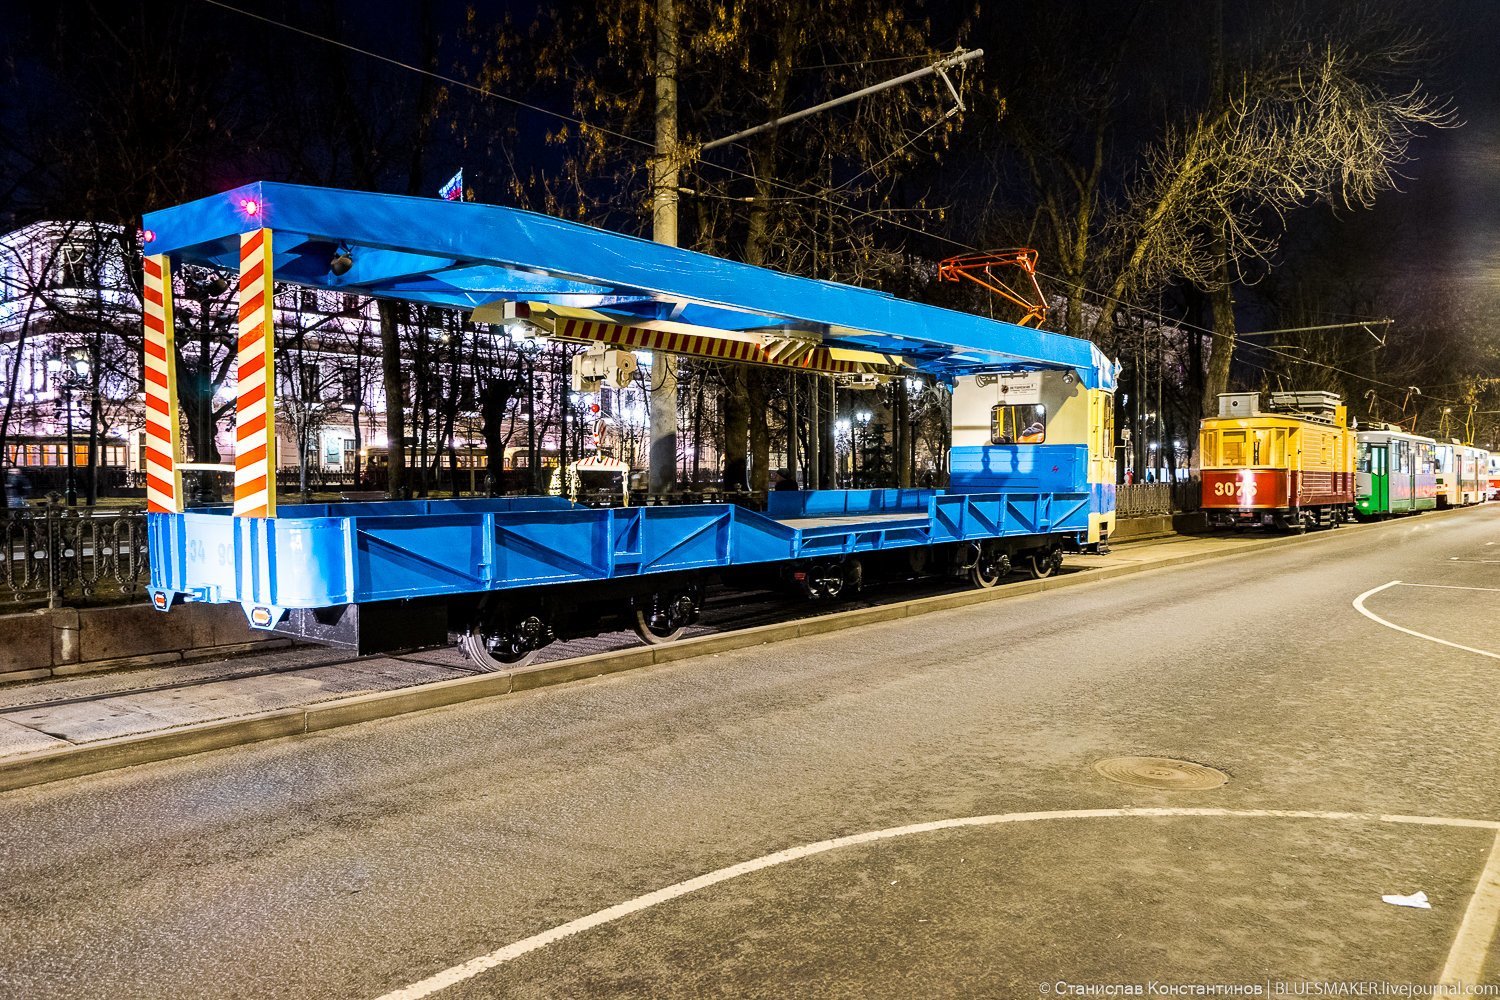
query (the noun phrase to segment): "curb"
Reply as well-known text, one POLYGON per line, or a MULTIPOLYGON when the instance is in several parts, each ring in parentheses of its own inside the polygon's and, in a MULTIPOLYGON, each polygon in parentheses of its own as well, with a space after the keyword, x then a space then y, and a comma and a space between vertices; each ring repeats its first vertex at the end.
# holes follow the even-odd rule
MULTIPOLYGON (((1192 553, 1141 564, 1107 566, 1073 574, 1004 585, 991 590, 959 592, 682 640, 672 644, 601 653, 507 671, 435 682, 419 687, 369 693, 316 704, 51 750, 0 761, 0 792, 147 763, 290 736, 304 735, 481 699, 493 698, 742 648, 1097 583, 1145 573, 1252 554, 1269 549, 1348 536, 1339 532, 1367 530, 1405 522, 1386 521, 1315 534, 1251 539, 1226 550, 1192 553)), ((1425 519, 1473 511, 1474 507, 1429 512, 1425 519)))

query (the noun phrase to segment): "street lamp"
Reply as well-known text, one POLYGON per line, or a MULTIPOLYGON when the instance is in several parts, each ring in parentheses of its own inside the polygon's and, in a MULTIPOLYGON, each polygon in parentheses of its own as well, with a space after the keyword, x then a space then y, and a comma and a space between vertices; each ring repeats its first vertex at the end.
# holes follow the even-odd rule
POLYGON ((75 453, 73 423, 73 393, 77 389, 88 384, 91 368, 91 361, 88 348, 83 347, 73 347, 66 350, 56 369, 56 376, 62 392, 66 432, 66 467, 65 498, 68 506, 77 506, 77 491, 75 473, 75 453))
POLYGON ((860 452, 865 445, 866 437, 866 430, 872 418, 872 413, 867 410, 861 410, 854 413, 855 427, 851 436, 852 474, 853 481, 852 485, 857 488, 861 485, 860 478, 860 452))

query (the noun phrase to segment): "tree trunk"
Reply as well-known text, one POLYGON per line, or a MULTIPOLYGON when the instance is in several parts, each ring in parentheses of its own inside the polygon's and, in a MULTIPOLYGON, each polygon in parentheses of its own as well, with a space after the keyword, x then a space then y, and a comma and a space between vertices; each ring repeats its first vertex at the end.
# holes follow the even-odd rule
POLYGON ((725 489, 745 489, 747 485, 748 459, 748 436, 751 416, 748 403, 747 368, 741 365, 726 366, 724 387, 721 398, 721 411, 724 429, 723 473, 722 482, 725 489))
POLYGON ((405 436, 404 391, 402 373, 397 304, 390 300, 380 299, 377 304, 381 336, 382 366, 385 400, 388 466, 387 471, 387 497, 394 499, 405 499, 407 491, 404 440, 405 436))
POLYGON ((1217 398, 1219 394, 1227 391, 1235 341, 1235 320, 1232 287, 1229 281, 1228 266, 1226 262, 1221 264, 1220 273, 1221 286, 1210 294, 1213 317, 1213 328, 1216 335, 1211 343, 1202 400, 1203 414, 1217 413, 1217 398))
POLYGON ((695 368, 692 373, 693 379, 693 396, 691 420, 693 444, 692 449, 692 478, 695 483, 699 480, 701 470, 703 419, 705 396, 703 373, 701 368, 695 368))
POLYGON ((788 389, 785 426, 786 446, 786 466, 789 477, 793 483, 799 482, 798 430, 799 426, 798 401, 798 373, 793 373, 788 376, 788 389))
POLYGON ((364 329, 361 324, 356 333, 354 347, 355 397, 353 401, 352 421, 354 449, 353 489, 363 489, 364 465, 363 444, 360 419, 362 410, 364 383, 363 349, 364 345, 364 329))
POLYGON ((311 436, 309 424, 304 417, 302 425, 298 430, 298 469, 299 491, 305 500, 309 491, 308 486, 307 456, 311 436))
POLYGON ((748 414, 758 414, 757 419, 749 421, 750 487, 752 491, 763 495, 769 488, 770 431, 768 413, 768 372, 757 368, 746 369, 748 414))
MULTIPOLYGON (((671 246, 678 246, 678 90, 677 85, 679 26, 676 0, 656 0, 655 147, 652 168, 653 241, 671 246)), ((678 361, 673 355, 660 351, 653 353, 650 377, 649 408, 648 491, 658 495, 675 491, 677 482, 678 412, 678 361)))
POLYGON ((912 487, 911 451, 909 441, 911 434, 911 427, 909 419, 909 398, 905 378, 898 378, 895 383, 893 406, 893 439, 896 480, 896 485, 902 488, 912 487))

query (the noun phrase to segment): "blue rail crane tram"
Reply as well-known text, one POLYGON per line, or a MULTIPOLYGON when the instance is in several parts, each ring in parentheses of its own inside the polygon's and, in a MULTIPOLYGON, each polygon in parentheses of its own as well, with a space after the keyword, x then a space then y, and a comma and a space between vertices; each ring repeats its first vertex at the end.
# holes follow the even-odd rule
POLYGON ((902 300, 877 291, 795 277, 503 207, 261 183, 149 214, 145 272, 151 599, 164 612, 183 602, 239 603, 251 625, 367 653, 455 642, 482 670, 522 664, 549 642, 627 623, 646 643, 672 642, 697 620, 708 586, 791 585, 813 599, 838 596, 874 574, 953 573, 990 588, 1017 567, 1042 577, 1056 571, 1065 551, 1104 547, 1114 526, 1113 394, 1118 367, 1087 341, 902 300), (266 471, 275 468, 273 332, 267 308, 273 280, 462 309, 477 322, 525 323, 534 334, 635 350, 668 351, 864 380, 922 373, 953 387, 951 481, 947 488, 773 492, 764 512, 725 502, 593 509, 559 496, 278 505, 266 471), (186 508, 175 387, 170 269, 185 263, 240 272, 234 507, 186 508))

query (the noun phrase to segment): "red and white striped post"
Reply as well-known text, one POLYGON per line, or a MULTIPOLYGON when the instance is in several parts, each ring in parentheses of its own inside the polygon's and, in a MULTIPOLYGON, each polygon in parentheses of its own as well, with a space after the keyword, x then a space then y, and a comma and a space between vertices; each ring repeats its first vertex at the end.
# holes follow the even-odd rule
POLYGON ((268 227, 241 234, 237 358, 235 481, 233 516, 273 518, 276 512, 275 471, 277 466, 274 415, 274 377, 272 233, 268 227))
POLYGON ((152 255, 144 257, 143 310, 144 328, 145 446, 146 494, 148 512, 175 513, 182 511, 184 502, 181 473, 177 466, 183 459, 177 403, 173 313, 170 263, 166 255, 152 255))

